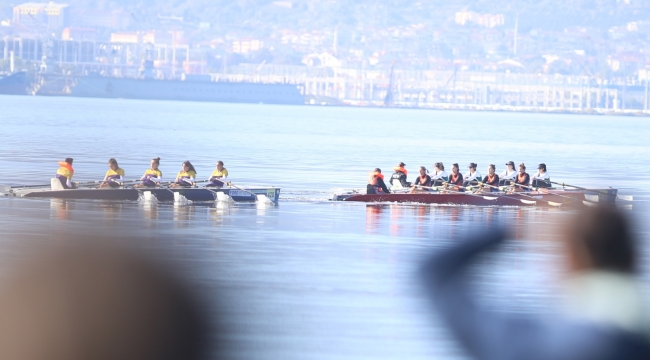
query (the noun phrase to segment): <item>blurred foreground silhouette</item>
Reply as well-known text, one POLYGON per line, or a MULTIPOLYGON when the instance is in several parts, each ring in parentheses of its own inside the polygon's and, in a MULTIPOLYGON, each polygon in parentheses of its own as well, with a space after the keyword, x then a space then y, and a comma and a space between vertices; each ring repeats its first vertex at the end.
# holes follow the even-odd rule
POLYGON ((72 360, 93 359, 148 360, 185 359, 189 360, 206 358, 208 323, 201 301, 180 278, 157 263, 122 248, 86 245, 79 241, 73 241, 63 246, 51 247, 20 260, 18 265, 4 274, 0 292, 0 359, 29 359, 72 360))
POLYGON ((469 354, 476 359, 541 359, 593 360, 618 359, 650 359, 650 307, 643 297, 635 276, 637 250, 627 218, 619 210, 608 208, 590 208, 569 217, 563 230, 560 248, 566 256, 566 280, 568 310, 553 317, 537 318, 533 315, 511 314, 490 310, 475 296, 467 269, 474 259, 502 242, 507 234, 500 230, 487 231, 432 256, 424 266, 424 283, 442 320, 469 354))

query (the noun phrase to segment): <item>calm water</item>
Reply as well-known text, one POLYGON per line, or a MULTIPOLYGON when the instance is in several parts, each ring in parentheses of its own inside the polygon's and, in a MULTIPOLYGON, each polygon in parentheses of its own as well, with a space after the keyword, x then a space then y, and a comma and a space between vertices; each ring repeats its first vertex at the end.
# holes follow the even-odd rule
MULTIPOLYGON (((377 166, 388 170, 402 160, 414 174, 418 166, 442 161, 446 164, 477 162, 482 173, 493 162, 501 172, 506 161, 525 162, 530 169, 545 161, 554 180, 580 185, 617 187, 641 201, 626 207, 639 223, 644 270, 650 271, 650 213, 649 120, 642 118, 312 107, 0 96, 0 170, 3 184, 45 184, 57 168, 56 162, 66 157, 74 157, 77 181, 102 179, 110 157, 116 157, 129 179, 141 177, 151 158, 160 156, 163 175, 171 181, 183 160, 191 160, 201 177, 208 177, 218 159, 224 161, 234 183, 282 186, 280 206, 242 204, 213 206, 75 201, 59 201, 0 198, 0 253, 12 254, 20 251, 17 240, 39 243, 62 242, 69 233, 110 234, 153 252, 163 249, 191 264, 195 281, 208 287, 223 283, 239 300, 229 308, 237 323, 231 334, 232 359, 396 359, 457 358, 463 356, 429 312, 414 275, 422 257, 469 230, 496 223, 511 228, 514 240, 505 246, 503 252, 484 261, 489 269, 479 280, 485 296, 511 310, 545 313, 557 296, 553 289, 558 274, 553 229, 568 213, 555 209, 450 207, 332 203, 325 200, 331 187, 365 187, 366 172, 377 166)), ((650 291, 650 276, 644 275, 645 286, 650 291)))

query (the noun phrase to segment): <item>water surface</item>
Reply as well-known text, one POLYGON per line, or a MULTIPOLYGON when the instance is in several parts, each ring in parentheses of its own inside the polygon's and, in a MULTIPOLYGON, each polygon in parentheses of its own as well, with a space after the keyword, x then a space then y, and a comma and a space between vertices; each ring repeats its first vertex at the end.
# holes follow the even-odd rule
MULTIPOLYGON (((184 160, 191 160, 201 177, 208 177, 218 159, 224 161, 234 183, 273 185, 283 188, 279 206, 247 204, 186 205, 0 198, 0 253, 11 255, 21 252, 20 241, 39 245, 65 242, 69 234, 108 235, 153 253, 163 250, 191 265, 194 282, 208 288, 219 285, 238 300, 227 309, 237 321, 230 335, 232 359, 396 359, 460 358, 462 354, 434 319, 414 277, 421 259, 436 248, 449 245, 457 235, 498 223, 510 229, 514 240, 482 263, 488 268, 478 279, 483 296, 510 311, 549 312, 558 297, 555 284, 559 274, 554 229, 567 215, 566 210, 526 208, 488 208, 409 205, 371 205, 327 202, 327 194, 332 187, 365 187, 366 172, 378 166, 385 172, 402 160, 413 175, 419 166, 442 161, 446 164, 477 162, 482 173, 493 162, 500 172, 507 161, 525 162, 531 172, 540 161, 547 164, 553 180, 586 186, 617 187, 641 201, 625 208, 637 219, 642 243, 642 263, 647 275, 650 263, 650 214, 647 203, 650 172, 648 167, 650 123, 645 119, 622 117, 320 107, 0 96, 0 171, 3 184, 45 184, 57 169, 56 161, 73 156, 77 181, 102 179, 110 157, 116 157, 129 178, 139 178, 152 157, 160 156, 164 177, 171 180, 184 160)), ((645 289, 650 291, 650 278, 644 274, 645 289)))

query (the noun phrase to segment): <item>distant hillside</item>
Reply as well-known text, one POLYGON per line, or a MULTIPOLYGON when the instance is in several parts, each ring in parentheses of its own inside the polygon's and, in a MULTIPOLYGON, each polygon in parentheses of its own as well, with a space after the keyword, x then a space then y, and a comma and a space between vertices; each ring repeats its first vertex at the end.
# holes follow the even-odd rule
MULTIPOLYGON (((291 8, 275 5, 274 0, 69 0, 70 5, 85 8, 101 8, 108 9, 121 7, 129 10, 144 28, 156 23, 158 15, 170 15, 183 16, 187 22, 210 22, 216 31, 240 30, 253 32, 266 29, 281 28, 311 29, 337 26, 362 27, 383 27, 416 23, 437 23, 451 21, 456 12, 463 9, 486 13, 505 13, 507 25, 512 25, 517 14, 522 30, 539 27, 547 29, 560 29, 573 25, 604 28, 636 20, 647 19, 650 15, 650 1, 638 0, 424 0, 414 1, 392 0, 283 0, 284 3, 293 3, 291 8)), ((0 0, 0 6, 5 16, 10 16, 12 6, 22 2, 13 0, 0 0)))

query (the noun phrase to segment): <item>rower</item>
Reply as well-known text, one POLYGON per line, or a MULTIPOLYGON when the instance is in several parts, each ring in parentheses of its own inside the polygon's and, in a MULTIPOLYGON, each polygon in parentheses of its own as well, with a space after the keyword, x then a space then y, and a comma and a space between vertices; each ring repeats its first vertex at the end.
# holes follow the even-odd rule
POLYGON ((99 188, 107 188, 105 187, 117 188, 123 185, 123 178, 125 174, 123 169, 118 166, 116 159, 112 158, 108 160, 109 169, 106 173, 104 178, 102 184, 100 184, 99 188))
POLYGON ((205 186, 212 187, 219 187, 219 188, 223 187, 225 183, 222 179, 226 179, 229 174, 228 171, 224 166, 223 160, 216 163, 216 169, 212 173, 210 179, 209 178, 210 183, 205 186))
POLYGON ((411 186, 411 183, 407 182, 407 171, 403 162, 400 162, 397 167, 392 168, 396 171, 392 175, 390 181, 390 185, 391 183, 393 189, 403 188, 407 188, 411 186))
POLYGON ((457 163, 453 163, 455 164, 452 164, 452 173, 449 177, 449 181, 445 183, 445 187, 448 188, 451 186, 451 189, 460 192, 464 192, 463 183, 464 183, 463 179, 463 175, 462 175, 459 170, 459 166, 457 163))
POLYGON ((162 179, 162 172, 159 170, 160 158, 158 157, 151 160, 150 164, 150 168, 145 171, 143 176, 139 179, 143 182, 140 184, 134 185, 134 188, 155 187, 159 185, 162 179))
POLYGON ((60 182, 64 189, 72 189, 77 188, 75 184, 71 182, 72 177, 74 173, 74 170, 72 166, 73 160, 72 158, 66 158, 65 161, 58 161, 59 168, 56 173, 56 177, 60 182))
POLYGON ((517 171, 516 171, 514 161, 510 161, 506 163, 507 168, 499 175, 500 181, 500 185, 510 185, 511 182, 514 181, 517 175, 517 171))
POLYGON ((425 187, 429 188, 432 186, 432 182, 431 177, 426 173, 430 172, 424 166, 420 166, 419 172, 419 176, 416 178, 415 182, 412 186, 412 188, 411 193, 415 193, 418 191, 427 191, 430 189, 418 189, 418 187, 425 187))
POLYGON ((510 192, 527 192, 531 190, 528 187, 530 183, 530 176, 526 171, 526 167, 524 163, 519 164, 519 172, 515 179, 511 184, 511 188, 510 192))
POLYGON ((170 184, 170 188, 189 187, 195 185, 196 171, 190 161, 186 161, 182 163, 182 170, 178 173, 174 183, 170 184))
POLYGON ((478 183, 482 181, 482 177, 480 173, 480 172, 477 171, 477 164, 475 163, 470 163, 468 167, 469 171, 464 175, 464 182, 463 186, 466 187, 472 185, 478 185, 478 183))
POLYGON ((369 174, 369 179, 367 187, 367 194, 389 194, 390 192, 386 185, 384 181, 384 176, 381 172, 381 168, 375 168, 373 172, 369 174))
POLYGON ((483 191, 484 184, 485 185, 489 185, 489 192, 498 192, 499 177, 496 173, 496 167, 494 164, 490 164, 488 170, 488 174, 479 185, 479 191, 483 191))
POLYGON ((541 188, 550 188, 551 186, 550 180, 550 176, 547 171, 546 166, 543 162, 538 165, 538 173, 531 177, 532 187, 541 188))
POLYGON ((431 175, 432 182, 432 186, 439 186, 443 185, 443 183, 448 181, 448 173, 444 170, 444 166, 442 162, 437 162, 434 166, 434 172, 432 176, 431 175))

